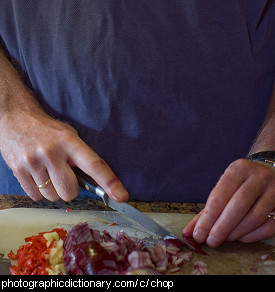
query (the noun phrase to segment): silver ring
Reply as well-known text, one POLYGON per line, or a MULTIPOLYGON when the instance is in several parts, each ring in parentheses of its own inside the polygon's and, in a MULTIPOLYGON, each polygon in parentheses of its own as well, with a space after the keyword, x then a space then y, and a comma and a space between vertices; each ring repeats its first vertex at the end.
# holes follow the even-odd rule
POLYGON ((268 218, 271 218, 275 220, 275 215, 273 214, 268 214, 268 218))
POLYGON ((43 189, 47 187, 51 182, 51 181, 50 177, 47 181, 41 184, 37 185, 38 190, 39 189, 43 189))

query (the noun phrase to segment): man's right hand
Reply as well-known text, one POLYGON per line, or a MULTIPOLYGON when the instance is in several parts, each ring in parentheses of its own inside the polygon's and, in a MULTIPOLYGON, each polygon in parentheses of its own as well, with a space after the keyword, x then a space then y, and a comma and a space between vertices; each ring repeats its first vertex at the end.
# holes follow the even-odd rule
POLYGON ((38 108, 35 112, 21 112, 14 115, 10 115, 5 118, 5 123, 1 123, 0 147, 3 158, 11 169, 25 191, 32 199, 39 200, 44 197, 51 201, 55 201, 61 198, 66 201, 74 199, 78 194, 78 182, 72 168, 73 166, 77 166, 90 176, 106 191, 109 196, 118 201, 124 201, 128 199, 128 194, 120 181, 105 161, 96 154, 78 135, 75 129, 67 124, 56 120, 50 117, 38 108), (44 188, 40 189, 36 186, 45 183, 50 178, 52 183, 44 188))
POLYGON ((118 201, 127 201, 129 195, 118 178, 104 160, 97 155, 78 135, 77 131, 67 124, 54 119, 45 113, 30 92, 25 86, 21 79, 0 48, 0 151, 7 164, 11 169, 25 191, 33 200, 39 200, 44 197, 51 201, 55 201, 61 198, 67 202, 77 197, 79 188, 77 179, 72 169, 73 166, 77 166, 95 180, 106 192, 109 196, 118 201), (38 186, 46 182, 50 178, 51 182, 44 188, 38 188, 38 186))

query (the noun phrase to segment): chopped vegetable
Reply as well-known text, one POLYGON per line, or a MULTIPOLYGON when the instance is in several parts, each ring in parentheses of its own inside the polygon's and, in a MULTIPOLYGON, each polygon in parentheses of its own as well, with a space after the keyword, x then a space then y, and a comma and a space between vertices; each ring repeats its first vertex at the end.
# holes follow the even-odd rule
POLYGON ((258 272, 258 268, 253 266, 254 267, 250 267, 250 271, 253 272, 258 272))
POLYGON ((208 275, 207 266, 207 264, 205 262, 201 261, 195 261, 194 264, 194 269, 192 273, 192 275, 208 275))
POLYGON ((145 272, 143 274, 162 274, 179 272, 185 261, 189 261, 192 256, 192 251, 183 251, 179 248, 170 242, 159 242, 151 247, 146 247, 142 241, 135 238, 131 238, 122 231, 119 232, 113 236, 105 230, 101 233, 97 230, 89 228, 87 222, 74 227, 67 236, 64 243, 65 252, 64 253, 64 263, 68 274, 74 275, 111 274, 132 274, 145 272))
POLYGON ((25 242, 27 242, 27 244, 20 246, 15 255, 13 251, 9 251, 8 257, 12 260, 17 260, 17 265, 10 266, 10 271, 12 275, 47 275, 51 269, 51 255, 52 249, 56 246, 54 244, 60 240, 59 245, 62 244, 62 247, 67 232, 63 229, 56 228, 49 232, 43 232, 33 236, 25 238, 25 242))
MULTIPOLYGON (((176 273, 180 272, 185 262, 190 261, 193 255, 192 251, 182 249, 182 241, 171 239, 158 242, 151 246, 146 246, 142 240, 129 237, 123 230, 112 235, 105 230, 101 232, 98 230, 90 228, 86 222, 73 227, 69 234, 63 229, 56 228, 51 231, 25 238, 27 244, 20 246, 16 254, 11 251, 8 256, 12 260, 17 260, 17 265, 13 265, 10 269, 11 274, 16 275, 55 275, 59 274, 80 275, 133 275, 137 274, 152 275, 159 275, 176 273)), ((207 272, 206 267, 198 262, 196 262, 194 274, 207 272)))

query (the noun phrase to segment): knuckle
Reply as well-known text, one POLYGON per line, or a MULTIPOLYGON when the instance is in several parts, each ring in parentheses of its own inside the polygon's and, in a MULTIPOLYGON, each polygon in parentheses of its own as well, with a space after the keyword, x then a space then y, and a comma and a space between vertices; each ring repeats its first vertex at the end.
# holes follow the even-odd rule
POLYGON ((48 145, 41 145, 39 149, 39 153, 41 157, 41 159, 49 162, 53 164, 56 159, 57 152, 57 148, 55 147, 53 143, 49 143, 48 145))
POLYGON ((22 155, 22 159, 25 165, 26 165, 31 168, 33 168, 37 167, 39 159, 38 161, 38 159, 35 155, 35 154, 28 152, 27 152, 22 155))
POLYGON ((230 173, 234 175, 236 175, 236 171, 240 169, 247 169, 249 166, 249 161, 245 159, 241 159, 243 158, 236 160, 231 163, 226 170, 227 175, 229 173, 230 173))
POLYGON ((58 138, 60 144, 67 145, 72 141, 74 137, 72 136, 74 136, 70 131, 66 131, 66 129, 64 132, 63 130, 58 138))
POLYGON ((60 137, 59 135, 59 140, 61 144, 66 145, 70 144, 77 138, 75 137, 79 137, 78 132, 73 128, 69 125, 68 124, 64 124, 64 128, 61 132, 60 137))
POLYGON ((77 133, 77 130, 67 123, 63 122, 62 121, 62 125, 63 129, 64 129, 69 132, 71 132, 75 134, 77 133))
POLYGON ((208 200, 208 204, 209 204, 213 207, 215 208, 215 205, 216 207, 221 205, 222 203, 223 205, 224 200, 223 196, 220 195, 220 194, 214 193, 216 194, 212 194, 209 198, 208 200))
POLYGON ((105 161, 101 158, 99 157, 91 161, 89 167, 90 165, 90 169, 93 169, 95 171, 101 169, 102 167, 107 165, 105 161))
POLYGON ((120 187, 121 183, 117 176, 114 175, 108 182, 107 180, 106 186, 109 188, 114 188, 119 185, 120 187))

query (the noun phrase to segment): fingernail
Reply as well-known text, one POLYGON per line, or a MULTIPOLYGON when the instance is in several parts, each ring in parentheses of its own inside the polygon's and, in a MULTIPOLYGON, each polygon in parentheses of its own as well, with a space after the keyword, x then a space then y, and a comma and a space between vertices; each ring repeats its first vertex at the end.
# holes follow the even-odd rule
POLYGON ((199 243, 200 243, 204 242, 207 236, 207 232, 201 229, 197 229, 193 232, 193 236, 195 240, 199 243))
POLYGON ((119 197, 116 193, 112 193, 110 194, 114 200, 119 201, 119 197))
POLYGON ((187 226, 183 228, 182 232, 182 236, 185 237, 193 236, 193 229, 192 229, 188 226, 187 226))
POLYGON ((216 236, 211 235, 210 234, 207 238, 206 242, 208 246, 209 245, 211 247, 216 247, 220 245, 220 240, 215 237, 216 236))
POLYGON ((124 201, 128 200, 129 195, 128 194, 127 192, 124 188, 120 190, 115 192, 111 193, 112 198, 117 201, 120 202, 120 201, 124 201))
POLYGON ((188 228, 186 227, 184 227, 182 231, 182 235, 185 236, 188 234, 188 228))

